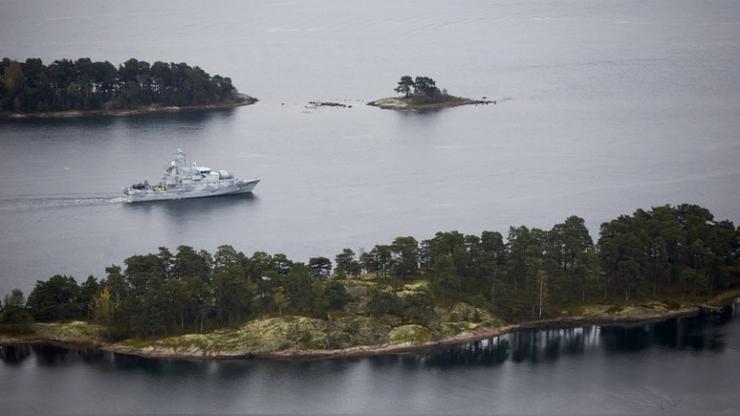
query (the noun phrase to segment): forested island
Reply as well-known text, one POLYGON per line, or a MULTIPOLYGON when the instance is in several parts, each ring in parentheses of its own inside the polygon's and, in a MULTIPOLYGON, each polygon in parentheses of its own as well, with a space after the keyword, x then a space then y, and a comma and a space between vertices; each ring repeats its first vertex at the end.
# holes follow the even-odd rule
POLYGON ((93 61, 88 58, 56 60, 47 66, 39 58, 28 58, 23 63, 4 57, 0 63, 0 118, 26 118, 71 117, 93 115, 130 115, 155 112, 228 108, 255 103, 257 99, 239 93, 232 83, 230 78, 217 75, 212 76, 197 66, 192 67, 185 63, 169 63, 157 61, 152 64, 132 58, 117 67, 107 61, 93 61))
POLYGON ((274 357, 358 355, 405 351, 489 337, 522 327, 641 321, 698 313, 697 304, 718 305, 740 296, 740 231, 730 220, 716 221, 707 208, 687 204, 676 206, 662 206, 621 216, 601 225, 598 241, 594 243, 583 219, 573 216, 547 230, 523 226, 511 227, 506 236, 494 230, 471 236, 454 231, 437 233, 434 237, 420 242, 407 235, 358 254, 347 248, 333 258, 315 257, 304 263, 291 260, 284 255, 256 252, 250 257, 225 244, 213 254, 181 245, 174 254, 163 246, 157 253, 130 256, 120 266, 109 266, 101 280, 91 276, 79 284, 73 277, 59 275, 37 282, 27 300, 19 289, 6 296, 0 308, 0 343, 39 342, 80 343, 119 352, 152 356, 232 357, 274 357))
POLYGON ((475 104, 494 104, 497 102, 485 99, 478 100, 450 95, 445 88, 441 90, 436 86, 436 81, 429 77, 425 76, 418 76, 414 78, 409 75, 403 75, 399 81, 394 91, 403 95, 399 97, 391 97, 383 98, 367 103, 369 105, 379 107, 385 109, 390 109, 408 111, 427 111, 438 110, 443 108, 475 104))

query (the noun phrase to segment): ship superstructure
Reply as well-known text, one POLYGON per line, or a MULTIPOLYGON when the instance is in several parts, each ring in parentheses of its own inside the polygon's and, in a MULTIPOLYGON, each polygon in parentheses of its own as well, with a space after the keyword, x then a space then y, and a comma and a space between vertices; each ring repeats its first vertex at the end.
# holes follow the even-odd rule
POLYGON ((138 202, 195 198, 234 194, 250 193, 259 182, 260 178, 248 180, 235 178, 232 174, 225 170, 213 170, 204 166, 199 166, 194 162, 188 166, 185 153, 181 149, 177 149, 174 160, 167 167, 161 180, 156 184, 150 184, 146 181, 142 183, 136 184, 124 189, 124 194, 129 202, 138 202))

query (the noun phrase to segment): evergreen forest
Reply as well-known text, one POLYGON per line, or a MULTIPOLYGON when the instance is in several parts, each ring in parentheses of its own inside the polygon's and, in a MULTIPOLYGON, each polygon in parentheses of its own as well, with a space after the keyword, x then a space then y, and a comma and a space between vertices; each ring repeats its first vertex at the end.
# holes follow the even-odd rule
POLYGON ((211 76, 198 66, 192 67, 185 63, 169 63, 157 61, 152 64, 132 58, 117 67, 107 61, 92 61, 89 57, 75 60, 59 59, 46 66, 39 58, 30 58, 21 62, 4 57, 0 63, 0 112, 28 113, 61 111, 120 110, 136 109, 152 105, 167 106, 195 106, 224 103, 239 99, 230 78, 217 75, 211 76))
POLYGON ((373 279, 398 288, 413 282, 426 282, 427 289, 402 298, 389 291, 374 290, 360 312, 367 316, 395 315, 410 323, 423 323, 434 319, 435 305, 464 301, 509 322, 555 316, 571 306, 601 303, 623 304, 643 300, 699 299, 740 285, 740 230, 729 220, 716 221, 709 210, 696 205, 685 204, 677 206, 661 206, 624 215, 601 224, 598 241, 594 242, 582 218, 572 216, 546 230, 523 226, 511 227, 506 235, 491 230, 475 235, 453 231, 436 233, 431 239, 420 241, 406 235, 358 254, 347 248, 333 258, 313 257, 305 263, 291 260, 283 254, 254 253, 250 257, 225 244, 212 253, 182 245, 174 252, 162 247, 155 253, 130 256, 119 266, 109 266, 101 280, 91 276, 80 282, 70 276, 57 275, 36 284, 27 299, 18 288, 5 297, 0 310, 0 324, 21 325, 35 321, 89 320, 108 328, 110 338, 159 336, 241 325, 254 318, 287 314, 324 318, 343 311, 350 299, 345 283, 357 279, 373 279))

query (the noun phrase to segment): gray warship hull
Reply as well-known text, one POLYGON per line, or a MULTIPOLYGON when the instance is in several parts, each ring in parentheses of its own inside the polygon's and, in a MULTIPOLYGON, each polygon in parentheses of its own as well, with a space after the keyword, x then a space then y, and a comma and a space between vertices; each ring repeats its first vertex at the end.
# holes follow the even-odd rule
POLYGON ((186 162, 184 153, 178 148, 175 159, 166 169, 160 182, 152 185, 147 182, 136 184, 124 189, 124 196, 128 202, 134 203, 143 202, 200 198, 249 193, 254 189, 262 178, 257 178, 248 180, 236 178, 225 170, 215 170, 193 163, 189 167, 186 162))
POLYGON ((248 181, 241 181, 230 184, 221 184, 210 188, 206 186, 201 189, 181 189, 160 191, 150 190, 135 191, 126 193, 127 202, 133 203, 154 201, 177 200, 195 198, 200 198, 238 194, 251 193, 254 188, 261 179, 255 179, 248 181))

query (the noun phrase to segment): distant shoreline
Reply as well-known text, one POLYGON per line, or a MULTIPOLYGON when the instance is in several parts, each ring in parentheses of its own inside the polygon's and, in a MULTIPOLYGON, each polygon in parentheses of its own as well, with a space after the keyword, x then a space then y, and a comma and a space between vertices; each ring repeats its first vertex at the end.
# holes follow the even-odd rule
MULTIPOLYGON (((247 353, 209 352, 198 349, 189 349, 185 351, 158 351, 151 349, 134 347, 120 343, 108 343, 93 335, 59 337, 45 334, 45 328, 54 324, 35 324, 34 333, 21 335, 0 334, 0 345, 52 345, 73 348, 94 348, 104 351, 147 358, 176 359, 263 359, 294 360, 367 357, 429 351, 451 346, 474 342, 507 334, 522 330, 536 330, 596 325, 637 325, 702 314, 702 308, 698 305, 674 310, 651 313, 635 312, 624 314, 599 313, 590 315, 576 315, 540 320, 536 320, 495 327, 484 327, 460 334, 422 343, 406 343, 358 346, 341 349, 290 350, 247 353)), ((740 294, 740 290, 736 289, 719 294, 707 301, 707 305, 714 307, 726 306, 736 301, 740 294)), ((92 325, 80 322, 78 324, 89 326, 88 330, 95 330, 92 325)))
POLYGON ((77 110, 31 113, 16 113, 0 112, 0 121, 7 120, 52 119, 64 119, 88 117, 128 117, 148 114, 169 113, 218 110, 232 108, 254 104, 259 101, 257 98, 249 96, 245 94, 237 94, 237 98, 220 103, 189 106, 166 106, 154 104, 148 106, 130 109, 108 110, 77 110))

